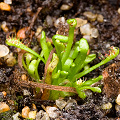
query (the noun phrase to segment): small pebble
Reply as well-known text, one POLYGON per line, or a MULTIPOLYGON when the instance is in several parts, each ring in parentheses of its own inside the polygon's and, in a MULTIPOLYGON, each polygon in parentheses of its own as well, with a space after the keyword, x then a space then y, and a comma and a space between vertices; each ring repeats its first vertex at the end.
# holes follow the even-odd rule
POLYGON ((16 64, 16 59, 13 55, 13 53, 9 53, 11 54, 7 54, 4 58, 5 62, 6 62, 7 66, 12 67, 16 64))
POLYGON ((65 17, 61 17, 59 18, 55 21, 54 25, 57 29, 60 25, 60 24, 64 24, 62 25, 66 24, 66 22, 65 17))
POLYGON ((55 101, 58 108, 62 110, 65 106, 66 106, 67 102, 61 99, 59 99, 55 101))
POLYGON ((110 44, 108 43, 106 43, 106 48, 110 48, 110 44))
POLYGON ((0 113, 2 113, 10 110, 9 106, 5 103, 4 102, 0 102, 0 113))
POLYGON ((67 106, 66 104, 65 110, 67 110, 74 106, 76 103, 77 105, 77 101, 73 99, 69 99, 67 102, 67 106))
POLYGON ((120 23, 119 18, 120 17, 115 17, 111 18, 112 20, 112 22, 111 22, 114 27, 118 27, 119 25, 119 21, 120 23))
POLYGON ((60 10, 65 10, 63 11, 69 10, 73 7, 73 3, 68 4, 70 5, 64 4, 62 4, 61 8, 60 6, 60 10))
POLYGON ((97 15, 92 13, 93 12, 84 12, 83 15, 87 17, 90 21, 95 21, 97 17, 97 15))
POLYGON ((29 116, 30 108, 27 106, 25 106, 22 110, 22 117, 24 118, 28 118, 29 116))
POLYGON ((39 110, 41 111, 37 112, 36 116, 36 120, 41 120, 41 119, 44 115, 44 111, 43 110, 39 110))
POLYGON ((28 76, 27 78, 26 74, 22 74, 21 77, 21 78, 23 81, 27 81, 28 76))
POLYGON ((1 27, 4 32, 8 32, 9 30, 7 26, 7 25, 6 21, 3 21, 1 25, 1 27))
POLYGON ((41 111, 37 112, 36 116, 36 120, 50 120, 49 115, 45 112, 43 110, 39 110, 41 111))
POLYGON ((101 108, 105 110, 107 109, 111 109, 112 108, 112 104, 109 102, 107 103, 102 105, 101 108))
POLYGON ((0 57, 4 57, 5 56, 9 53, 9 48, 8 47, 4 45, 0 45, 0 57))
POLYGON ((37 30, 35 34, 37 37, 39 35, 42 30, 43 27, 42 26, 38 26, 37 30))
POLYGON ((25 96, 29 96, 30 94, 30 92, 28 90, 24 89, 23 92, 24 97, 25 96))
POLYGON ((120 105, 116 104, 115 106, 115 110, 118 111, 120 111, 120 105))
POLYGON ((10 11, 11 9, 10 5, 6 4, 8 3, 1 2, 0 5, 0 9, 4 11, 10 11))
POLYGON ((119 94, 116 99, 116 102, 119 106, 120 104, 120 94, 119 94))
POLYGON ((48 113, 49 117, 54 118, 56 118, 58 115, 59 114, 55 111, 58 110, 56 107, 52 107, 48 106, 46 108, 46 112, 48 113))
POLYGON ((18 111, 17 113, 12 116, 13 120, 20 120, 20 118, 18 118, 20 114, 18 111))
POLYGON ((47 15, 46 20, 47 27, 48 25, 49 27, 53 26, 53 20, 51 16, 47 15))
POLYGON ((80 27, 86 24, 87 24, 87 20, 84 20, 80 18, 75 18, 77 22, 77 23, 76 27, 80 27))
POLYGON ((35 119, 36 117, 36 111, 30 111, 28 115, 29 118, 31 119, 35 119))
POLYGON ((99 36, 98 29, 94 28, 92 28, 91 31, 91 37, 96 38, 99 36))
POLYGON ((80 27, 80 30, 81 34, 86 35, 91 35, 92 31, 92 29, 89 23, 86 24, 80 27))
POLYGON ((104 20, 103 16, 99 14, 97 16, 97 21, 102 23, 104 20))
POLYGON ((4 0, 4 3, 8 4, 12 4, 12 0, 4 0))
POLYGON ((118 12, 120 15, 120 8, 118 8, 118 12))

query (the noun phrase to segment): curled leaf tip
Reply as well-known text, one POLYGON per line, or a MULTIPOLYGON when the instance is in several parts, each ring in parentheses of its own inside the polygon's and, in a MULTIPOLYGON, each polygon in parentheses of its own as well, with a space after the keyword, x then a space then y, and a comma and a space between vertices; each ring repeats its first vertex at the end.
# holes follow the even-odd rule
POLYGON ((67 22, 70 26, 71 27, 76 27, 77 23, 76 19, 68 19, 67 22))

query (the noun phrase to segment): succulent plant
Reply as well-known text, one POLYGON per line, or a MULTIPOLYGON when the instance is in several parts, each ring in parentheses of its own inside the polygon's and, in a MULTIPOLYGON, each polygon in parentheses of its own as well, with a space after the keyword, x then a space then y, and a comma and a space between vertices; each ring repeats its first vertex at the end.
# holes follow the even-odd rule
MULTIPOLYGON (((53 56, 51 61, 47 68, 47 72, 45 78, 45 83, 48 84, 62 86, 67 86, 76 88, 76 90, 79 96, 80 96, 83 100, 86 96, 84 92, 85 89, 89 89, 93 91, 94 92, 101 92, 101 89, 98 87, 91 87, 92 84, 102 79, 104 77, 101 75, 96 78, 91 79, 86 81, 82 81, 81 78, 82 77, 100 66, 108 62, 116 57, 119 53, 119 49, 115 47, 111 47, 110 50, 110 54, 103 60, 99 63, 91 67, 87 67, 87 69, 85 69, 88 64, 97 57, 96 56, 95 54, 87 54, 89 50, 89 46, 87 40, 83 38, 73 44, 74 35, 74 31, 77 24, 76 20, 74 19, 70 19, 66 21, 69 25, 69 34, 67 38, 67 36, 59 35, 53 35, 52 39, 56 52, 53 53, 53 56)), ((29 52, 30 53, 25 53, 23 57, 23 65, 30 75, 39 82, 38 66, 41 59, 43 63, 46 64, 48 60, 50 53, 53 48, 51 44, 48 42, 46 42, 46 38, 45 33, 46 32, 42 31, 40 42, 42 50, 40 54, 40 55, 31 49, 24 45, 16 38, 9 38, 5 41, 8 45, 17 47, 25 50, 29 52)), ((57 99, 60 97, 70 96, 74 93, 70 93, 61 91, 50 90, 52 91, 46 91, 50 94, 47 94, 46 98, 53 99, 57 99)))

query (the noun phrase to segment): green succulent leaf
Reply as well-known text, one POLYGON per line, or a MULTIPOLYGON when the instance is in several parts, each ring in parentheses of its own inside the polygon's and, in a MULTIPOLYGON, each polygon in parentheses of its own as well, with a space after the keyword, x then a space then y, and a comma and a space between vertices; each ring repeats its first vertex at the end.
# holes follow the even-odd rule
POLYGON ((18 48, 22 49, 33 54, 34 55, 39 58, 45 63, 45 60, 37 53, 33 50, 28 47, 21 42, 20 41, 18 38, 7 38, 6 40, 6 44, 8 44, 10 46, 14 46, 18 48))

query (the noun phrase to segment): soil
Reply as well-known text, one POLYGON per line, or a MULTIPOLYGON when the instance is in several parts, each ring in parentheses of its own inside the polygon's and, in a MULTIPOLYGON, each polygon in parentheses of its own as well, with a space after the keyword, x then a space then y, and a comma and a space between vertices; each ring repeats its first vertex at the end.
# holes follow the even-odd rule
MULTIPOLYGON (((63 16, 67 19, 72 18, 80 18, 87 19, 83 14, 86 10, 96 14, 101 14, 104 18, 104 22, 92 21, 92 22, 88 20, 91 24, 97 28, 99 32, 99 36, 91 42, 89 43, 91 51, 91 53, 96 53, 97 57, 90 65, 92 66, 101 61, 99 53, 104 55, 107 50, 106 45, 114 46, 120 48, 120 23, 119 18, 120 20, 120 15, 117 11, 119 6, 119 0, 114 1, 100 0, 56 0, 58 1, 52 0, 12 0, 11 8, 11 12, 0 10, 0 25, 4 21, 6 21, 9 32, 4 32, 0 27, 0 44, 5 44, 5 40, 8 35, 15 36, 18 30, 22 29, 24 27, 29 27, 29 29, 26 33, 26 38, 23 39, 23 43, 27 45, 32 48, 39 44, 35 35, 36 29, 37 31, 38 26, 42 26, 44 31, 46 32, 46 36, 49 38, 56 34, 57 28, 55 28, 54 24, 49 25, 46 21, 46 17, 49 15, 51 18, 56 19, 63 16), (64 11, 60 9, 61 5, 64 4, 70 5, 68 4, 73 3, 73 7, 69 10, 64 11), (41 10, 33 21, 33 17, 41 6, 42 10, 41 10), (28 13, 28 8, 30 10, 28 13)), ((62 109, 59 118, 61 120, 103 120, 119 120, 120 114, 120 110, 118 111, 115 110, 115 99, 119 93, 120 87, 120 79, 119 70, 120 64, 119 62, 120 58, 118 55, 115 59, 91 72, 84 77, 86 79, 92 78, 102 74, 104 70, 108 73, 108 78, 98 83, 98 84, 102 86, 102 93, 92 93, 91 91, 87 91, 86 94, 88 93, 88 97, 84 100, 80 99, 77 95, 72 97, 72 98, 76 100, 78 104, 73 105, 70 109, 66 110, 62 109), (108 102, 112 103, 112 108, 110 109, 103 110, 100 106, 108 102), (115 72, 109 72, 110 68, 115 72), (118 81, 117 83, 113 82, 113 80, 118 81), (114 63, 111 67, 111 63, 114 63)), ((18 64, 12 67, 8 67, 5 62, 1 57, 0 59, 1 64, 0 67, 0 101, 5 102, 11 106, 11 110, 8 112, 0 114, 0 119, 5 120, 12 120, 12 115, 16 113, 21 111, 24 106, 28 106, 31 107, 33 102, 37 106, 38 111, 43 109, 41 105, 47 106, 51 106, 55 104, 55 101, 48 100, 44 101, 40 99, 41 94, 36 96, 35 88, 21 85, 15 81, 20 81, 22 74, 27 74, 27 80, 31 80, 30 76, 29 76, 25 70, 21 68, 18 64), (31 94, 27 96, 23 95, 23 89, 27 89, 31 94), (5 97, 3 96, 2 91, 7 91, 7 96, 5 97), (13 103, 14 100, 14 105, 13 103)), ((15 47, 9 47, 11 53, 12 51, 17 60, 18 55, 15 47)), ((44 67, 43 63, 39 64, 39 69, 41 76, 43 75, 44 67)), ((78 40, 83 36, 79 33, 76 37, 76 40, 78 40)))

